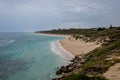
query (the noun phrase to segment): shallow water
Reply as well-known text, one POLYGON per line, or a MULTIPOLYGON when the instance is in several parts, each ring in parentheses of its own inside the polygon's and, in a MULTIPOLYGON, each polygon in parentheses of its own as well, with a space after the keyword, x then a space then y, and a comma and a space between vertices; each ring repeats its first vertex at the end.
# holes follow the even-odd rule
POLYGON ((53 78, 58 77, 55 74, 56 69, 64 64, 64 62, 59 55, 55 54, 51 51, 50 42, 57 40, 63 39, 63 37, 47 36, 39 35, 28 33, 0 33, 0 80, 51 80, 53 78))

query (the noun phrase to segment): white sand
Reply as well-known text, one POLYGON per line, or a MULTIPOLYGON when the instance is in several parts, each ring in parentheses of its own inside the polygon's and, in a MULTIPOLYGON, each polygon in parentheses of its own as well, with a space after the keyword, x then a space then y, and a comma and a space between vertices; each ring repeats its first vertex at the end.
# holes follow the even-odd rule
POLYGON ((96 42, 88 42, 86 43, 85 41, 81 40, 72 40, 68 38, 70 37, 68 37, 63 40, 59 41, 63 47, 74 55, 76 56, 79 55, 84 55, 93 50, 96 48, 100 47, 102 45, 100 44, 96 44, 96 42))

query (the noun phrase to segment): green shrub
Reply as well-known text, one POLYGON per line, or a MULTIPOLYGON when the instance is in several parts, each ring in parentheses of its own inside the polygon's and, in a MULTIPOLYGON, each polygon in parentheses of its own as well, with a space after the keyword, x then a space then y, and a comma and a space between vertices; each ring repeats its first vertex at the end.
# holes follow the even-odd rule
POLYGON ((84 74, 72 74, 67 77, 61 80, 91 80, 89 77, 84 74))

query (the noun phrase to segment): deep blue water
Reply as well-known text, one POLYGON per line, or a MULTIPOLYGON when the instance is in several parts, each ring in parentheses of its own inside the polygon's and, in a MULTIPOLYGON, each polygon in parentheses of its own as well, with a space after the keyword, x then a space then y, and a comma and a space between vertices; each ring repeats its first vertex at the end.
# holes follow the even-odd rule
POLYGON ((0 33, 0 80, 50 80, 55 77, 56 77, 55 72, 57 67, 61 67, 59 66, 63 65, 63 61, 62 61, 60 56, 56 54, 55 54, 51 51, 50 42, 57 40, 63 39, 63 37, 59 37, 47 36, 39 35, 28 33, 0 33))

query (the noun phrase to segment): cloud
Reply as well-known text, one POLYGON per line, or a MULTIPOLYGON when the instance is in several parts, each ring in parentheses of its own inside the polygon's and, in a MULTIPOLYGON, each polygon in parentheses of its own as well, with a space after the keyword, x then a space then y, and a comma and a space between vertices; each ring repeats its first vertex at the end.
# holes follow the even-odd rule
POLYGON ((78 27, 80 28, 94 26, 107 26, 111 24, 116 25, 120 25, 119 20, 120 22, 120 16, 119 5, 120 1, 118 0, 108 0, 110 1, 104 0, 1 0, 0 3, 0 30, 2 31, 7 29, 11 31, 28 31, 32 31, 40 29, 47 29, 58 28, 59 27, 63 28, 67 26, 68 28, 73 26, 74 27, 78 27), (13 29, 16 28, 15 30, 13 29), (7 23, 9 24, 6 24, 7 23), (17 29, 18 27, 18 30, 17 29))

